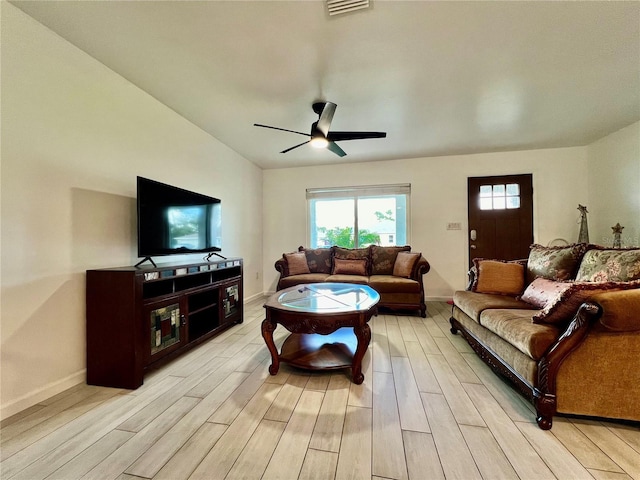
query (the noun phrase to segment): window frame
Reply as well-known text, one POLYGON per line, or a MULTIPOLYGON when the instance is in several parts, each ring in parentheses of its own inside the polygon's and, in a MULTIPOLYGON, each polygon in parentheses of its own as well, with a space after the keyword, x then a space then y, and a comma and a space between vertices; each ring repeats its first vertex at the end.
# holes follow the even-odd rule
MULTIPOLYGON (((355 248, 363 248, 358 245, 358 234, 359 230, 358 215, 358 199, 395 196, 405 195, 405 216, 404 221, 405 231, 405 245, 409 245, 411 236, 411 183, 401 184, 375 185, 317 188, 306 188, 306 241, 310 248, 326 248, 324 247, 314 247, 312 228, 317 228, 317 225, 312 225, 312 221, 314 214, 312 207, 314 200, 328 200, 333 199, 354 200, 354 242, 355 248)), ((397 229, 394 235, 396 242, 399 236, 397 229)), ((398 225, 399 220, 396 212, 396 225, 398 225)))

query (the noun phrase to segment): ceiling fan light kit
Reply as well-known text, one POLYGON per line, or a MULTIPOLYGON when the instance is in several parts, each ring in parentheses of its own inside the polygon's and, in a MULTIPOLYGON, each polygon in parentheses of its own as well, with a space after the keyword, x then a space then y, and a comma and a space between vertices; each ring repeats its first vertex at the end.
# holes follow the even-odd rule
POLYGON ((329 131, 331 123, 337 104, 330 102, 315 102, 312 106, 315 113, 319 115, 318 120, 312 124, 310 134, 305 133, 282 128, 255 123, 254 126, 289 132, 309 137, 309 140, 284 150, 280 153, 286 153, 292 150, 308 143, 315 148, 326 148, 333 153, 341 157, 345 156, 346 152, 334 142, 341 141, 361 139, 382 138, 386 138, 386 132, 373 132, 329 131))

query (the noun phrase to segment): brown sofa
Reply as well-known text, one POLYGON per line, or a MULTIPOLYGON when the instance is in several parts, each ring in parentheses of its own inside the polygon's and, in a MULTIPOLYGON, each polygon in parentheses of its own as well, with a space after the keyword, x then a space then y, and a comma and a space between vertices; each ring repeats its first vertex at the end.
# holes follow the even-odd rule
POLYGON ((495 371, 505 377, 535 405, 539 428, 551 429, 553 415, 560 413, 640 421, 640 260, 640 249, 613 250, 591 245, 578 244, 565 247, 550 247, 532 246, 528 259, 512 262, 475 259, 467 290, 455 292, 450 322, 452 334, 460 332, 480 357, 495 371))
POLYGON ((431 269, 428 262, 420 253, 412 252, 410 246, 394 247, 384 247, 373 245, 365 248, 351 249, 334 246, 329 248, 307 249, 301 246, 298 251, 286 254, 275 262, 275 268, 280 274, 277 286, 277 290, 300 284, 332 282, 367 284, 380 294, 379 307, 397 310, 419 310, 422 317, 426 317, 426 304, 424 298, 423 276, 431 269))

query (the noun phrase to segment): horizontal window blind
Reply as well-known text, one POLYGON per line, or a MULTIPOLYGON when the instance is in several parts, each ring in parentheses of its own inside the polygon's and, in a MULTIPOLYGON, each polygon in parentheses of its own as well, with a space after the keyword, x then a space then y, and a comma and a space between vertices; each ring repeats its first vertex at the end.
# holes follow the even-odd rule
POLYGON ((306 199, 328 198, 361 197, 369 197, 376 196, 410 194, 411 190, 411 184, 392 184, 389 185, 355 186, 343 187, 321 188, 312 188, 306 189, 306 199))

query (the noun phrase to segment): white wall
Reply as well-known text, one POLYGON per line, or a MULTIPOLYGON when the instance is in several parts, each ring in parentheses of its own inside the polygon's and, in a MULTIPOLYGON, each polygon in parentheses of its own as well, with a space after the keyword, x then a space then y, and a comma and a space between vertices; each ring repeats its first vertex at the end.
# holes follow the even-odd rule
POLYGON ((612 227, 618 223, 624 226, 622 233, 622 246, 640 246, 640 122, 636 122, 588 146, 588 169, 589 203, 587 204, 590 242, 610 246, 614 243, 612 227))
POLYGON ((223 203, 223 254, 245 258, 245 298, 262 293, 262 281, 255 278, 262 268, 262 170, 8 3, 2 1, 2 161, 1 194, 2 214, 1 253, 2 291, 1 318, 1 402, 3 418, 85 380, 85 269, 135 264, 137 260, 135 222, 136 174, 221 198, 223 203))
POLYGON ((455 290, 465 287, 468 262, 467 223, 467 177, 532 173, 534 186, 534 241, 543 245, 558 237, 576 242, 578 234, 577 204, 587 202, 586 147, 479 154, 389 161, 370 163, 268 170, 264 171, 264 291, 274 291, 278 275, 272 264, 285 252, 293 251, 300 245, 307 245, 305 188, 396 183, 411 183, 411 244, 413 250, 422 252, 431 264, 431 270, 425 277, 426 297, 433 299, 447 299, 455 290), (463 227, 462 231, 446 231, 447 222, 461 222, 463 227))

